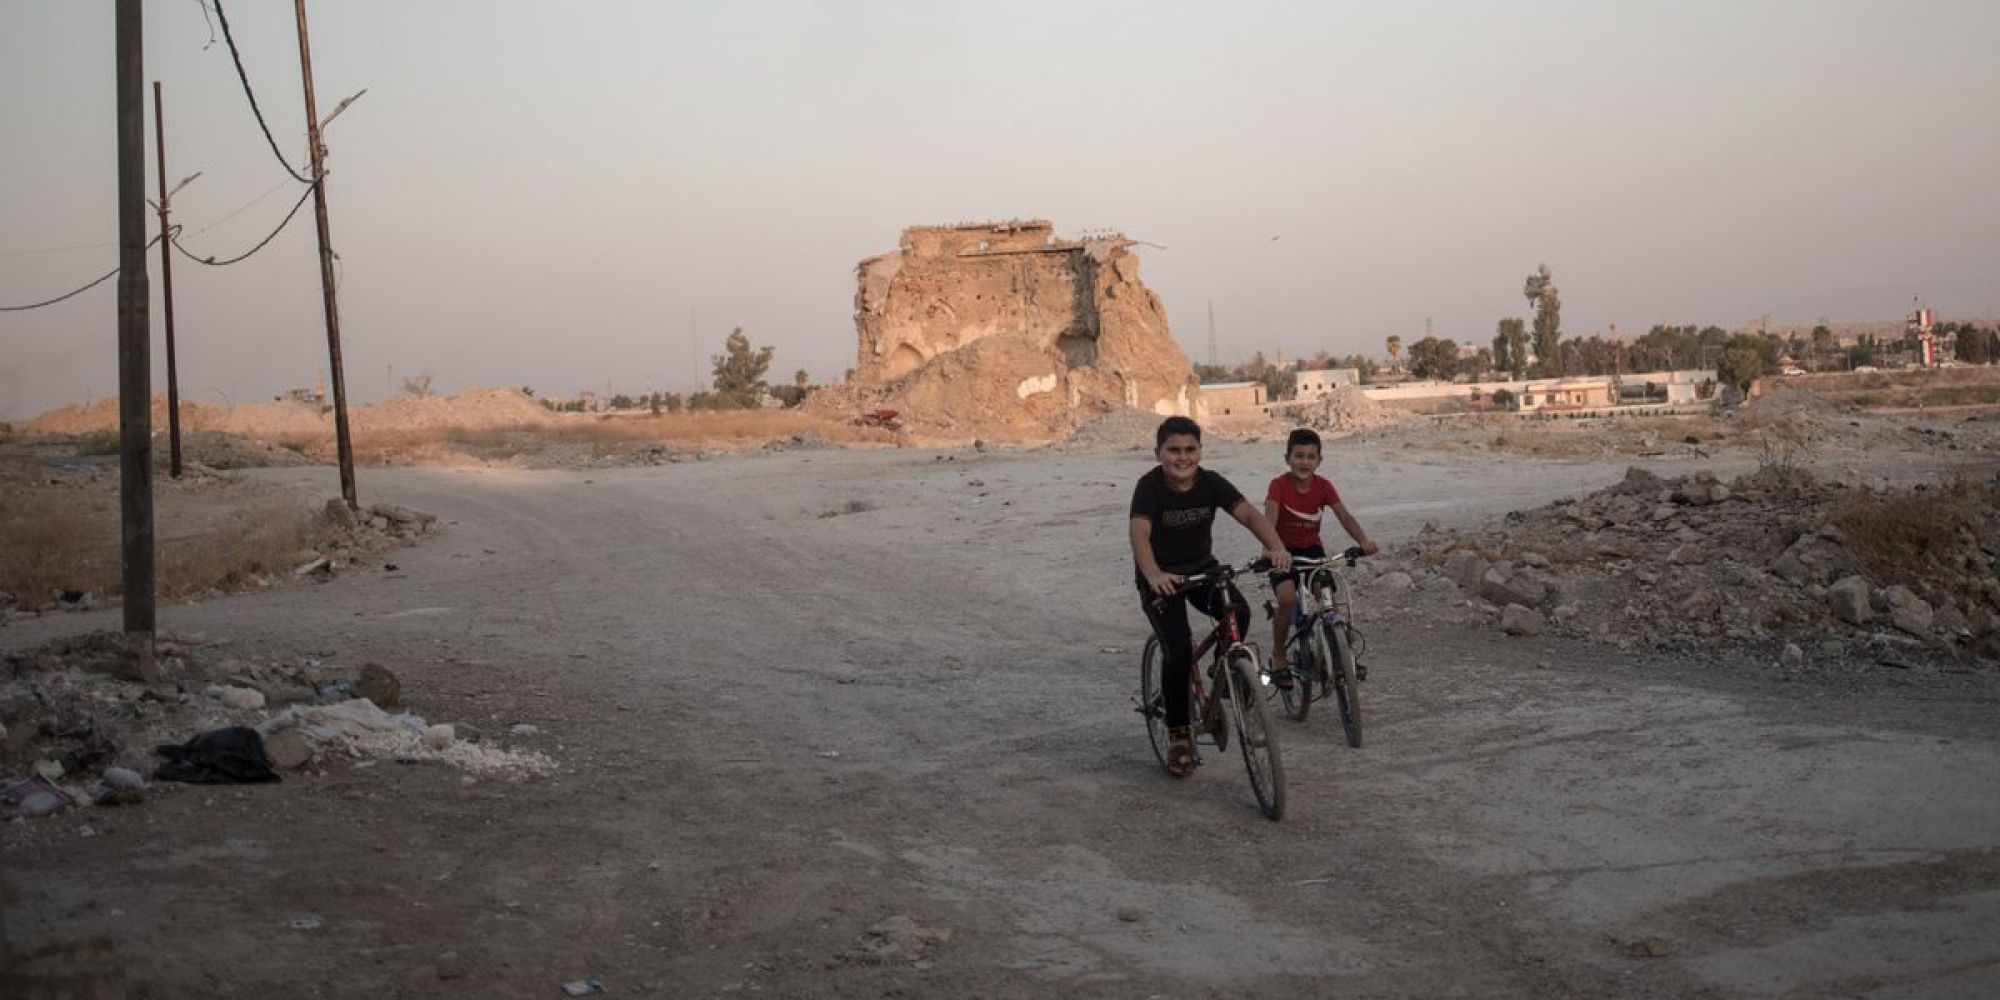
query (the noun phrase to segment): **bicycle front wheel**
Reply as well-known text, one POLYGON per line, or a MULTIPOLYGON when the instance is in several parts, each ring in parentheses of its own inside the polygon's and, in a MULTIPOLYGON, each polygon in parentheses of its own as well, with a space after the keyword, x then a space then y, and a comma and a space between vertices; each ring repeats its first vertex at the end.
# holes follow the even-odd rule
POLYGON ((1229 653, 1227 682, 1231 687, 1230 708, 1231 718, 1259 808, 1266 817, 1274 821, 1282 817, 1285 804, 1285 791, 1281 756, 1275 731, 1268 724, 1260 685, 1259 666, 1255 652, 1240 646, 1229 653))
POLYGON ((1164 654, 1157 635, 1148 638, 1142 653, 1141 680, 1138 711, 1144 717, 1150 744, 1163 770, 1167 765, 1168 737, 1162 680, 1164 654))
POLYGON ((1289 669, 1293 676, 1293 686, 1279 688, 1279 695, 1286 715, 1295 721, 1304 722, 1309 714, 1315 677, 1319 669, 1313 660, 1321 655, 1307 635, 1295 634, 1287 643, 1291 650, 1289 669))
POLYGON ((1347 741, 1351 747, 1360 748, 1363 744, 1360 689, 1356 674, 1355 659, 1345 623, 1329 626, 1322 622, 1320 629, 1324 635, 1329 636, 1334 653, 1332 685, 1336 696, 1342 725, 1347 741))

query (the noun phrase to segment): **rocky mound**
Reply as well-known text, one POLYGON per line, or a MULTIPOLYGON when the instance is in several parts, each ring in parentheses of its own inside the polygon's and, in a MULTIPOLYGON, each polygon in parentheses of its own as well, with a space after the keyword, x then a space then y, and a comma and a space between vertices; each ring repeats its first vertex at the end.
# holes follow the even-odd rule
POLYGON ((1784 646, 1788 665, 1803 665, 1808 648, 1816 655, 1865 648, 1887 663, 1930 654, 1955 662, 1972 656, 2000 661, 2000 477, 1878 492, 1819 482, 1803 470, 1769 467, 1725 485, 1707 472, 1666 480, 1636 468, 1608 489, 1465 530, 1425 529, 1405 555, 1454 582, 1513 633, 1553 632, 1632 646, 1768 640, 1784 646))
POLYGON ((896 250, 863 260, 857 267, 857 365, 848 386, 814 395, 813 408, 858 414, 879 409, 897 409, 902 424, 920 432, 1047 440, 1063 436, 1093 416, 1126 407, 1167 414, 1196 412, 1199 391, 1191 367, 1170 334, 1161 301, 1140 279, 1134 241, 1110 233, 1062 240, 1045 220, 906 228, 896 250))
POLYGON ((1342 436, 1372 429, 1412 423, 1423 419, 1405 411, 1383 406, 1367 398, 1359 389, 1342 386, 1329 395, 1299 408, 1295 416, 1300 424, 1333 436, 1342 436))

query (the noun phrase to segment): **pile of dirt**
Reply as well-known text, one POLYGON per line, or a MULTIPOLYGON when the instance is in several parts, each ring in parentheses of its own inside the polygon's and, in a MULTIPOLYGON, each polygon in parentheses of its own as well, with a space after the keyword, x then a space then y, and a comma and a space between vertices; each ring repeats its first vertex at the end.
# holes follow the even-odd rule
POLYGON ((1808 649, 1827 656, 1865 647, 1885 663, 1932 655, 1953 662, 1975 656, 2000 661, 2000 477, 1879 491, 1820 482, 1804 470, 1770 466, 1726 484, 1707 471, 1668 480, 1634 467, 1613 487, 1466 529, 1426 528, 1403 555, 1459 585, 1510 633, 1552 632, 1631 646, 1767 641, 1784 647, 1789 666, 1802 666, 1808 649))
POLYGON ((450 427, 472 430, 550 424, 561 418, 518 388, 473 388, 445 397, 403 395, 375 404, 355 408, 351 413, 352 430, 357 434, 450 427))
POLYGON ((1157 429, 1162 419, 1159 415, 1135 409, 1121 408, 1088 421, 1071 434, 1064 444, 1065 449, 1088 451, 1133 450, 1151 451, 1155 446, 1157 429))
POLYGON ((480 742, 472 727, 429 724, 414 715, 384 713, 367 694, 393 705, 400 696, 400 683, 385 669, 370 663, 352 677, 317 660, 234 652, 200 635, 165 635, 156 646, 159 679, 149 683, 122 676, 124 636, 106 632, 57 641, 0 658, 0 785, 39 774, 81 806, 108 800, 127 803, 169 783, 141 789, 112 771, 147 776, 162 762, 156 747, 183 744, 200 734, 234 726, 260 730, 271 765, 280 773, 319 770, 338 762, 384 758, 438 760, 479 774, 518 778, 550 774, 555 764, 540 752, 480 742))
POLYGON ((1369 399, 1357 388, 1341 387, 1325 397, 1298 408, 1293 417, 1300 425, 1310 427, 1328 436, 1338 437, 1375 429, 1422 423, 1424 419, 1405 411, 1383 406, 1369 399))

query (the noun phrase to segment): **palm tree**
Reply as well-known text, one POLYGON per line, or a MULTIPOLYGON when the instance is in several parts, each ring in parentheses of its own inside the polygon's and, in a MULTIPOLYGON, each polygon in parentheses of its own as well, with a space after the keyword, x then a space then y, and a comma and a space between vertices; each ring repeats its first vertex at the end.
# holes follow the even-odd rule
POLYGON ((1402 351, 1402 338, 1397 335, 1389 335, 1386 340, 1386 349, 1391 361, 1392 371, 1396 366, 1396 362, 1402 351))
POLYGON ((804 388, 810 381, 810 374, 804 369, 799 369, 793 374, 794 382, 797 387, 804 388))

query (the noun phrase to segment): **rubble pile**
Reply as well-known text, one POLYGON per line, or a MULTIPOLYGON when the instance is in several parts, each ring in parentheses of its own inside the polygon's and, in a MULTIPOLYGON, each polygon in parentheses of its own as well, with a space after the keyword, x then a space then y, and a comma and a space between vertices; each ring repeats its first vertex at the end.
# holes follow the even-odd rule
POLYGON ((200 636, 165 635, 156 645, 157 680, 133 680, 124 660, 125 639, 116 633, 95 633, 0 657, 0 789, 12 793, 13 806, 0 804, 0 820, 40 815, 39 808, 140 799, 161 762, 157 748, 181 744, 203 734, 240 727, 261 733, 271 765, 280 773, 381 758, 440 761, 479 775, 527 777, 552 773, 555 763, 536 751, 481 743, 471 727, 430 724, 411 714, 388 714, 365 694, 396 701, 400 686, 388 669, 369 663, 354 677, 317 660, 265 660, 236 655, 200 636))
POLYGON ((1093 419, 1077 429, 1064 444, 1072 450, 1154 450, 1157 429, 1163 418, 1156 414, 1141 410, 1121 408, 1093 419))
POLYGON ((1725 484, 1708 471, 1666 480, 1635 467, 1611 488, 1459 531, 1428 525, 1403 555, 1452 582, 1510 634, 1550 633, 1597 639, 1627 648, 1644 643, 1665 647, 1720 641, 1782 643, 1788 667, 1802 665, 1807 650, 1827 657, 1865 650, 1886 663, 1926 654, 1953 661, 2000 660, 2000 476, 1881 491, 1821 482, 1803 469, 1769 466, 1725 484))
POLYGON ((1369 399, 1358 389, 1342 386, 1325 397, 1307 404, 1297 411, 1296 418, 1300 425, 1337 436, 1378 428, 1397 426, 1416 422, 1422 419, 1408 412, 1381 405, 1369 399))

